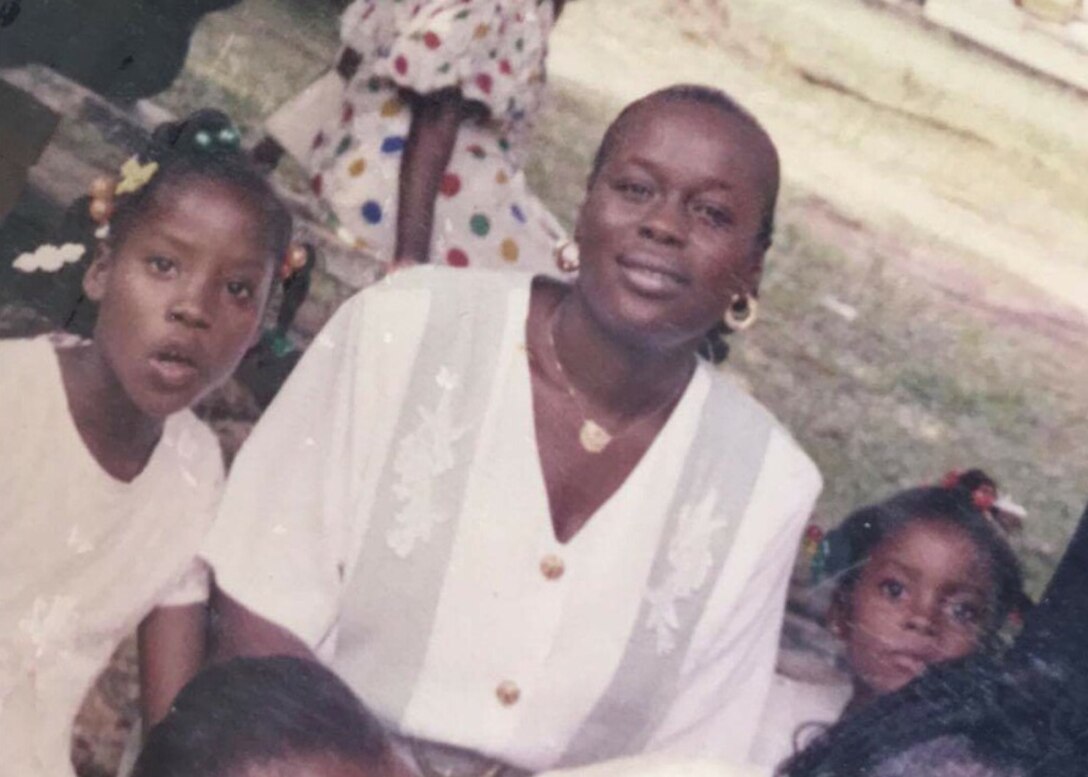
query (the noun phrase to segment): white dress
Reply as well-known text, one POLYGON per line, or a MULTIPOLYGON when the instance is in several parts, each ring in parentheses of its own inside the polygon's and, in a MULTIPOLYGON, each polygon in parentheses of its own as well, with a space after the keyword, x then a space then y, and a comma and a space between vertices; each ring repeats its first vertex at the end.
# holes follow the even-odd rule
POLYGON ((807 682, 776 674, 759 724, 758 734, 751 753, 751 761, 774 769, 803 748, 841 717, 853 694, 853 687, 848 683, 822 684, 807 682))
POLYGON ((221 455, 214 435, 187 410, 168 418, 162 438, 142 473, 130 483, 119 482, 104 472, 86 448, 70 415, 53 342, 48 338, 0 341, 0 440, 0 489, 3 526, 0 536, 0 754, 0 773, 28 777, 62 777, 73 774, 70 758, 72 724, 85 695, 115 648, 157 604, 187 604, 205 599, 208 573, 195 556, 211 519, 223 476, 221 455))
POLYGON ((269 132, 309 170, 312 191, 328 206, 334 229, 383 261, 393 261, 402 156, 413 113, 401 96, 401 89, 420 95, 456 87, 465 99, 486 108, 487 117, 462 121, 436 199, 430 261, 451 266, 499 267, 556 273, 551 251, 565 236, 563 228, 529 188, 522 170, 529 127, 539 109, 544 91, 547 42, 554 20, 552 0, 501 0, 467 3, 460 0, 424 0, 412 3, 384 0, 355 0, 342 16, 341 40, 362 58, 358 71, 347 83, 332 70, 282 107, 268 121, 269 132))
POLYGON ((426 267, 401 272, 347 301, 317 339, 240 452, 205 554, 221 588, 242 605, 297 635, 335 669, 396 734, 464 748, 532 772, 648 752, 742 760, 747 755, 772 672, 787 583, 798 538, 821 486, 813 463, 764 409, 708 366, 701 365, 665 426, 628 479, 571 541, 561 545, 554 535, 537 451, 525 330, 532 279, 521 274, 426 267))

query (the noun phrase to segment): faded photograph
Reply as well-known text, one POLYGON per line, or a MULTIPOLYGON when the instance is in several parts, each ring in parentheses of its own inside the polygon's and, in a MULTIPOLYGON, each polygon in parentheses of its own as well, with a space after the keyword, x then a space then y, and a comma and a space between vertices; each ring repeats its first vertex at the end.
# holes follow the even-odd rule
POLYGON ((1069 0, 0 0, 0 775, 8 777, 1071 777, 1088 765, 1088 4, 1069 0))

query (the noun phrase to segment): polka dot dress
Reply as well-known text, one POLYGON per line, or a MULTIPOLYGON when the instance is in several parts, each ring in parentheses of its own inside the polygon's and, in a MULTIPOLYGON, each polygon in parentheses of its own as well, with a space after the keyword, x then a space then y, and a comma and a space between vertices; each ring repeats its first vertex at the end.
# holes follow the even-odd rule
POLYGON ((529 189, 521 169, 521 154, 530 119, 538 109, 545 82, 544 64, 554 12, 551 0, 355 0, 341 19, 341 37, 363 60, 355 76, 347 83, 334 76, 338 93, 316 110, 317 102, 301 94, 269 121, 270 132, 289 123, 295 136, 308 127, 309 145, 298 153, 311 172, 311 190, 329 207, 337 229, 386 262, 394 258, 400 168, 412 113, 400 90, 424 94, 451 87, 488 110, 485 119, 463 121, 437 194, 431 260, 458 267, 502 267, 556 273, 552 250, 566 236, 554 217, 529 189))

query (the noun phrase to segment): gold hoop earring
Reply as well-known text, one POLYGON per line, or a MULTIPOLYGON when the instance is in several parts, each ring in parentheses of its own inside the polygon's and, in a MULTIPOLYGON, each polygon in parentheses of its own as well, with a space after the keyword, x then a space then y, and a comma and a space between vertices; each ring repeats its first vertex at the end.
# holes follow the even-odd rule
POLYGON ((723 320, 726 326, 732 331, 742 331, 754 324, 758 316, 758 299, 751 294, 734 294, 729 306, 724 313, 723 320))
POLYGON ((573 273, 578 271, 580 267, 580 251, 577 242, 573 240, 566 240, 557 245, 555 252, 555 258, 556 264, 560 271, 567 273, 573 273))

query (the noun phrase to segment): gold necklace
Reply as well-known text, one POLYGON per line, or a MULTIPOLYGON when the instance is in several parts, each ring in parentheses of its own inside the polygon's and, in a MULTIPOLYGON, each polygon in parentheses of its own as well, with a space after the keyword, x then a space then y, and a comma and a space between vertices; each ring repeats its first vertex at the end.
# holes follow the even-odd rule
POLYGON ((638 422, 654 416, 674 403, 689 383, 690 373, 666 399, 648 412, 637 414, 617 431, 611 432, 591 417, 586 409, 586 405, 562 363, 556 343, 555 330, 561 305, 556 305, 547 325, 549 345, 555 366, 566 386, 566 392, 578 408, 583 420, 579 430, 579 443, 586 452, 592 454, 602 453, 616 439, 631 430, 638 422))

